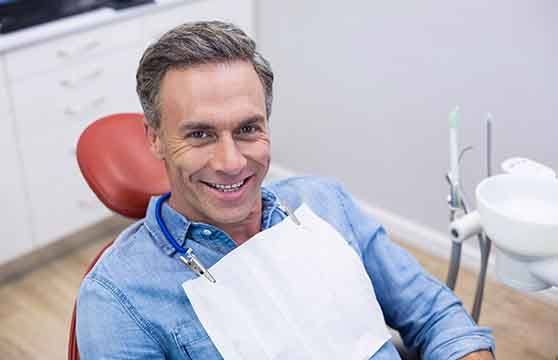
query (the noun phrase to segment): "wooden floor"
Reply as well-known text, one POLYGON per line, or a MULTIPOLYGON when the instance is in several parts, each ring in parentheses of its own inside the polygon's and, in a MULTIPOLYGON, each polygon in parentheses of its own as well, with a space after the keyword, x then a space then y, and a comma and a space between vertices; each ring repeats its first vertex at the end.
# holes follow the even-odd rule
MULTIPOLYGON (((73 303, 84 269, 102 245, 113 238, 115 234, 110 234, 93 240, 89 244, 22 277, 0 285, 0 359, 62 359, 66 358, 67 334, 73 303)), ((552 305, 538 301, 495 283, 487 284, 480 324, 493 328, 497 342, 496 358, 506 360, 558 360, 558 305, 552 305)), ((410 249, 424 266, 437 277, 444 279, 447 269, 447 261, 434 258, 414 249, 410 249)), ((462 272, 456 291, 470 310, 474 293, 476 275, 462 272)))

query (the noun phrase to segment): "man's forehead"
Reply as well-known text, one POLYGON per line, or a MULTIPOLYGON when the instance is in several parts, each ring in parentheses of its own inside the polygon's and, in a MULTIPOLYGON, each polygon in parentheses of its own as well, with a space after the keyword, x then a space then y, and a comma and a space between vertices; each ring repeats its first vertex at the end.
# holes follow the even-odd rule
POLYGON ((264 90, 260 80, 252 64, 246 61, 239 60, 230 62, 201 64, 189 66, 184 68, 180 67, 172 68, 166 71, 161 81, 161 87, 160 91, 162 97, 172 96, 176 94, 173 90, 178 88, 182 90, 189 91, 189 95, 195 97, 200 97, 210 95, 225 95, 229 92, 234 91, 248 91, 257 93, 261 92, 264 96, 264 90))
POLYGON ((265 120, 265 95, 260 80, 250 63, 244 62, 237 62, 228 64, 207 64, 185 69, 173 69, 168 71, 163 80, 161 88, 160 105, 163 118, 173 119, 172 122, 178 123, 182 126, 191 123, 205 123, 207 127, 214 127, 233 126, 249 119, 258 119, 265 120))

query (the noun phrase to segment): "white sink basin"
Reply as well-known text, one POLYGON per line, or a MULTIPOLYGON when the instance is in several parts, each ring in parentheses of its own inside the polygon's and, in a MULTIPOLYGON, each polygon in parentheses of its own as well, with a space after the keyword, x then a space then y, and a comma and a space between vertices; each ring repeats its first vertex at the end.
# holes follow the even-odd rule
POLYGON ((502 174, 484 179, 476 188, 477 205, 481 224, 484 230, 499 248, 509 253, 524 256, 558 256, 558 182, 555 178, 502 174))

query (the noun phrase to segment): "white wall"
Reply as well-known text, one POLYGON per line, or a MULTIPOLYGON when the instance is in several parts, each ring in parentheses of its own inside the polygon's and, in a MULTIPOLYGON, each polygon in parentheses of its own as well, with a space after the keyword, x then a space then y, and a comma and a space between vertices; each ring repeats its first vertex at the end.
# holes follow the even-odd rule
POLYGON ((299 173, 336 176, 358 197, 370 204, 444 233, 447 228, 446 184, 443 176, 448 168, 448 113, 457 103, 462 107, 461 141, 476 147, 467 157, 464 164, 465 184, 469 194, 484 174, 483 118, 486 110, 494 114, 494 163, 498 168, 502 160, 517 155, 526 156, 558 169, 558 40, 558 8, 555 1, 485 1, 475 0, 463 2, 425 1, 418 2, 261 0, 258 4, 258 39, 262 51, 271 61, 276 74, 276 96, 272 118, 273 155, 275 163, 299 173))

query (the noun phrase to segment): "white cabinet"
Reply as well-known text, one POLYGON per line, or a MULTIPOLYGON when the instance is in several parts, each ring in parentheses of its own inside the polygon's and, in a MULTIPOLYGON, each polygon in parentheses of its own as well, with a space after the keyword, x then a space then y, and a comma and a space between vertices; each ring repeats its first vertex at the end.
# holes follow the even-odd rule
MULTIPOLYGON (((88 34, 83 35, 88 39, 99 38, 99 49, 106 49, 107 53, 100 53, 94 58, 70 66, 59 67, 50 71, 21 78, 13 84, 14 113, 20 138, 21 151, 27 188, 29 195, 31 215, 34 226, 36 243, 41 246, 104 218, 111 213, 95 198, 80 174, 75 155, 76 144, 80 134, 91 122, 105 115, 117 112, 141 112, 135 91, 135 72, 140 34, 140 24, 138 19, 126 22, 122 28, 135 30, 123 34, 129 37, 128 47, 110 47, 111 40, 88 34)), ((40 55, 55 54, 66 40, 62 39, 51 44, 44 44, 33 54, 33 48, 23 49, 27 57, 36 58, 40 55)), ((8 59, 22 57, 19 52, 6 55, 8 59)), ((106 34, 106 29, 90 31, 94 33, 106 34)), ((25 68, 17 73, 22 74, 25 68)))
POLYGON ((36 45, 11 52, 6 58, 6 68, 11 80, 16 81, 24 77, 59 69, 74 64, 108 54, 112 51, 117 51, 121 48, 126 48, 139 40, 141 35, 140 22, 132 20, 103 26, 90 31, 80 32, 36 45))
MULTIPOLYGON (((69 68, 65 68, 24 79, 13 85, 14 110, 19 130, 24 137, 24 141, 36 137, 42 138, 48 133, 65 131, 69 128, 74 128, 79 133, 92 121, 103 115, 116 111, 139 111, 140 107, 135 90, 136 47, 112 52, 109 57, 91 60, 69 68)), ((24 145, 33 146, 33 142, 28 142, 24 145)))
POLYGON ((2 201, 2 211, 0 221, 0 263, 13 258, 31 250, 32 246, 32 237, 23 185, 21 168, 17 150, 17 144, 13 127, 14 121, 10 114, 10 108, 7 95, 7 83, 3 63, 4 59, 0 55, 0 123, 2 127, 0 134, 0 163, 2 167, 0 178, 0 197, 2 201))

